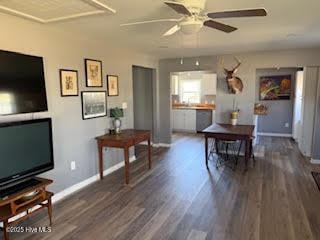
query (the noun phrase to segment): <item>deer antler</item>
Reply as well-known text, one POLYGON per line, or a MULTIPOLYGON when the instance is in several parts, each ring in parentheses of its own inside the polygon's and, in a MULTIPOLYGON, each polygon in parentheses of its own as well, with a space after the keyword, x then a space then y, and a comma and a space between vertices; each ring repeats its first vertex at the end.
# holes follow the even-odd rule
POLYGON ((218 66, 222 68, 227 75, 228 70, 228 68, 227 70, 224 66, 224 59, 222 58, 220 58, 218 62, 218 66))
POLYGON ((238 58, 234 57, 235 61, 236 59, 237 65, 233 68, 233 72, 237 70, 241 64, 241 62, 238 58))

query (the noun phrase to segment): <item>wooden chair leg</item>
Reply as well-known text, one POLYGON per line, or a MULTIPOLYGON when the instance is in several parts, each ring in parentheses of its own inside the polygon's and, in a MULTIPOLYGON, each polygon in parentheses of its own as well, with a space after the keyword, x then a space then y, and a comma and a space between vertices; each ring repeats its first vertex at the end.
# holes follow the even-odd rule
POLYGON ((52 226, 52 201, 50 197, 48 200, 48 212, 49 218, 50 226, 52 226))

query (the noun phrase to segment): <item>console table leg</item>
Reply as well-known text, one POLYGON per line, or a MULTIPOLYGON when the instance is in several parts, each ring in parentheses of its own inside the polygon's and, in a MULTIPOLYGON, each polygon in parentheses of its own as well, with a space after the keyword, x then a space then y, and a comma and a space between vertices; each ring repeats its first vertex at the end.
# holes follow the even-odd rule
POLYGON ((128 147, 126 147, 124 148, 124 152, 125 168, 125 183, 128 184, 129 184, 129 151, 128 147))
POLYGON ((205 136, 205 160, 206 166, 208 169, 208 138, 209 137, 205 136))
POLYGON ((3 224, 3 228, 4 238, 5 240, 9 240, 9 232, 7 231, 8 225, 8 221, 4 221, 3 224))
POLYGON ((99 143, 98 142, 98 146, 99 162, 99 171, 101 181, 103 178, 103 169, 104 171, 103 167, 104 169, 103 164, 103 146, 99 143))
POLYGON ((48 200, 48 212, 49 218, 50 226, 52 226, 52 200, 50 197, 48 200))

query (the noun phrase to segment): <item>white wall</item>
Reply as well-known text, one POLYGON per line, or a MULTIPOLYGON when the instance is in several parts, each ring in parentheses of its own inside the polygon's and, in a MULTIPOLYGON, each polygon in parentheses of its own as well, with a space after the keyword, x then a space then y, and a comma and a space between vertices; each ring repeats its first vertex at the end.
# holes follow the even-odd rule
MULTIPOLYGON (((57 192, 97 174, 97 149, 94 137, 104 134, 109 125, 110 119, 106 117, 88 120, 82 120, 81 105, 81 96, 75 97, 60 97, 59 68, 79 70, 79 85, 80 91, 89 90, 106 90, 105 74, 114 74, 119 75, 120 96, 116 97, 108 97, 107 102, 108 107, 121 106, 121 102, 127 102, 129 107, 125 111, 124 127, 133 127, 132 65, 138 65, 152 68, 156 68, 158 63, 156 59, 125 49, 119 49, 115 46, 109 45, 108 41, 100 42, 95 40, 89 36, 81 36, 58 29, 53 24, 44 25, 11 16, 0 14, 0 27, 1 31, 0 44, 0 49, 44 57, 47 94, 49 111, 45 113, 30 114, 0 117, 0 121, 6 121, 50 116, 53 120, 54 153, 55 161, 55 169, 44 175, 55 180, 51 190, 57 192), (85 88, 84 58, 89 58, 102 60, 104 81, 103 88, 85 88), (70 161, 76 161, 77 168, 74 172, 70 170, 70 161)), ((118 150, 106 151, 105 168, 109 168, 123 159, 122 151, 118 150)))

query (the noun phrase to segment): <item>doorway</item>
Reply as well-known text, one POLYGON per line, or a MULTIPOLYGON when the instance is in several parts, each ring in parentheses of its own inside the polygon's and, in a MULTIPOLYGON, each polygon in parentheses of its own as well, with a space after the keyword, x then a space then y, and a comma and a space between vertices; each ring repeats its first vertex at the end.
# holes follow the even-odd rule
MULTIPOLYGON (((304 69, 300 67, 289 67, 287 68, 275 68, 257 69, 256 72, 257 79, 256 80, 256 103, 262 104, 268 109, 266 115, 259 115, 257 121, 257 135, 288 137, 293 137, 295 126, 295 113, 294 113, 296 106, 296 88, 297 78, 304 75, 300 72, 304 69)), ((297 110, 297 116, 299 115, 297 110)))
POLYGON ((154 136, 154 111, 155 97, 154 99, 155 93, 155 71, 154 69, 137 66, 132 66, 133 78, 133 98, 134 120, 134 129, 146 130, 150 130, 152 132, 152 136, 154 136))

